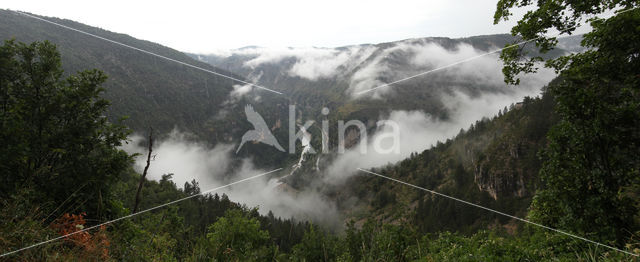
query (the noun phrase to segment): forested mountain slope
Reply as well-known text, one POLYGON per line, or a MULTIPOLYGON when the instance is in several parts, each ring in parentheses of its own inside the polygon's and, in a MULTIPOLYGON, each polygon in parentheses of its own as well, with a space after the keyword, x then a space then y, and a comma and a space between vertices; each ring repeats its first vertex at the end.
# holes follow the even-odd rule
MULTIPOLYGON (((308 47, 279 49, 255 47, 247 47, 214 54, 189 54, 194 58, 244 76, 257 83, 285 93, 289 103, 297 106, 297 120, 299 124, 308 119, 314 120, 318 123, 325 119, 329 121, 329 145, 334 151, 339 143, 337 121, 361 120, 365 124, 370 135, 376 132, 376 121, 388 119, 392 113, 422 112, 426 120, 416 120, 415 124, 421 121, 447 123, 465 123, 456 127, 464 127, 476 120, 464 118, 474 111, 487 111, 484 116, 497 113, 498 109, 488 112, 493 103, 518 102, 526 95, 535 96, 544 85, 553 78, 554 73, 543 69, 537 74, 523 77, 522 82, 518 87, 506 85, 503 80, 498 53, 490 53, 518 40, 510 35, 501 34, 462 38, 428 37, 376 44, 367 44, 334 48, 308 47), (488 105, 476 108, 465 108, 466 104, 483 104, 488 105), (325 117, 319 113, 324 106, 331 112, 325 117), (455 64, 471 57, 475 58, 460 64, 455 64)), ((581 35, 559 39, 563 46, 544 55, 548 57, 555 57, 570 52, 563 48, 578 48, 581 35)), ((363 142, 353 129, 348 129, 346 137, 347 148, 363 142)), ((311 128, 313 148, 320 148, 322 135, 317 128, 311 128)), ((537 54, 530 45, 524 47, 533 55, 537 54)), ((288 123, 287 118, 281 123, 286 127, 288 123)), ((409 152, 403 152, 403 156, 408 156, 409 152)), ((270 99, 263 99, 264 104, 270 99)))
MULTIPOLYGON (((455 44, 451 49, 447 39, 434 38, 376 45, 369 56, 352 49, 358 62, 335 67, 336 76, 315 66, 328 64, 291 56, 283 74, 249 73, 252 82, 271 75, 276 89, 288 94, 279 98, 217 78, 209 89, 209 76, 193 73, 185 80, 178 70, 190 71, 175 64, 163 70, 160 62, 83 38, 79 46, 39 22, 22 28, 12 23, 26 17, 2 10, 2 32, 10 36, 32 31, 57 40, 65 55, 47 42, 19 43, 10 40, 0 47, 1 118, 0 182, 0 222, 0 258, 12 260, 69 260, 304 261, 544 261, 631 260, 640 253, 638 222, 638 129, 638 35, 640 12, 627 12, 605 21, 593 23, 595 32, 584 38, 589 51, 549 62, 562 75, 544 89, 541 97, 529 98, 501 110, 497 116, 476 121, 472 126, 430 148, 420 137, 433 133, 415 131, 410 142, 424 147, 400 162, 366 169, 484 207, 480 209, 370 174, 335 173, 316 162, 346 159, 350 171, 359 167, 359 159, 341 158, 348 154, 313 155, 296 174, 246 187, 244 194, 278 202, 280 206, 306 205, 324 212, 324 195, 334 201, 346 219, 344 229, 331 232, 295 219, 283 219, 234 202, 223 195, 201 195, 196 180, 177 186, 169 173, 154 181, 145 180, 132 170, 133 157, 121 149, 129 130, 106 120, 105 116, 132 115, 137 132, 152 126, 164 133, 176 126, 195 133, 209 143, 232 143, 249 127, 241 109, 247 104, 254 104, 278 139, 286 137, 288 122, 361 119, 369 130, 376 130, 376 121, 397 113, 421 117, 408 119, 410 123, 451 124, 455 112, 465 104, 454 99, 486 102, 475 109, 491 106, 486 103, 512 101, 522 94, 538 94, 537 80, 515 89, 502 83, 496 57, 458 68, 445 65, 487 49, 492 45, 455 44), (441 66, 446 69, 425 79, 417 78, 361 97, 353 96, 359 91, 441 66), (76 71, 96 67, 116 76, 105 87, 116 95, 110 111, 101 89, 105 76, 98 70, 76 71), (502 212, 532 221, 529 228, 506 216, 497 215, 502 212), (348 175, 344 183, 327 183, 331 175, 348 175), (297 119, 287 119, 289 105, 296 104, 297 119), (135 192, 142 192, 141 212, 130 209, 139 199, 135 192), (506 93, 502 100, 479 99, 506 93), (198 88, 197 76, 204 78, 204 88, 198 88), (286 202, 276 196, 289 195, 294 201, 286 202), (148 72, 163 75, 152 81, 148 72), (319 113, 325 105, 333 114, 319 113), (320 202, 304 202, 309 195, 320 202), (150 111, 137 107, 154 104, 150 111)), ((257 171, 252 162, 260 166, 283 165, 282 174, 300 166, 288 167, 299 155, 282 153, 254 142, 240 151, 241 170, 257 171)), ((179 59, 185 56, 146 42, 148 49, 179 59)), ((546 18, 547 12, 565 12, 545 4, 535 13, 546 18)), ((311 144, 318 145, 321 136, 316 128, 311 144)), ((221 183, 247 178, 247 171, 221 183)), ((581 5, 588 13, 605 8, 581 5)), ((124 43, 133 39, 113 34, 113 38, 124 43)), ((352 147, 359 138, 348 134, 352 147)), ((97 29, 72 24, 88 31, 97 29)))
MULTIPOLYGON (((533 98, 528 97, 522 102, 505 109, 491 119, 481 119, 466 130, 461 130, 457 136, 393 165, 374 169, 374 172, 474 203, 510 214, 524 217, 527 213, 527 209, 539 183, 538 174, 542 161, 538 154, 546 145, 546 133, 557 120, 553 112, 554 104, 552 97, 546 94, 541 97, 533 98)), ((509 219, 495 214, 388 180, 363 173, 347 182, 345 188, 336 189, 334 193, 341 203, 348 203, 350 198, 366 199, 367 205, 357 205, 356 210, 346 205, 345 210, 356 220, 374 217, 390 222, 409 221, 425 232, 435 232, 446 230, 470 233, 489 226, 504 226, 511 230, 520 225, 509 219)))
MULTIPOLYGON (((254 47, 239 50, 228 57, 190 55, 203 60, 198 61, 180 52, 157 44, 63 19, 45 18, 51 21, 210 70, 256 83, 283 92, 281 96, 256 88, 248 88, 237 82, 48 23, 9 10, 0 10, 0 38, 5 40, 14 38, 19 41, 47 40, 57 45, 62 55, 64 69, 68 74, 84 68, 96 68, 105 72, 109 77, 105 85, 106 91, 104 95, 113 105, 109 111, 110 120, 115 120, 122 116, 131 117, 124 123, 138 133, 146 133, 149 127, 154 127, 161 136, 174 129, 196 134, 195 139, 213 145, 221 143, 231 144, 238 143, 241 135, 252 126, 245 121, 244 106, 250 103, 272 127, 272 131, 280 142, 288 139, 288 105, 296 105, 296 122, 300 124, 307 120, 322 121, 320 110, 324 107, 330 109, 330 146, 335 150, 338 140, 336 121, 357 119, 366 123, 370 131, 375 131, 372 123, 387 116, 393 110, 419 110, 437 119, 450 120, 451 108, 447 101, 467 96, 472 99, 486 95, 504 95, 515 99, 523 94, 536 93, 551 75, 529 78, 520 90, 503 85, 496 54, 484 57, 476 64, 455 68, 449 68, 358 96, 353 93, 442 66, 458 60, 502 47, 514 39, 507 35, 494 35, 455 39, 437 37, 405 40, 396 42, 335 48, 318 48, 300 51, 295 49, 273 54, 254 47), (231 73, 218 68, 229 69, 231 73)), ((241 157, 251 157, 259 167, 270 167, 295 161, 296 155, 281 154, 269 147, 249 144, 239 152, 241 157)), ((321 135, 317 128, 309 129, 314 147, 319 147, 321 135)), ((349 136, 348 146, 357 143, 358 137, 349 136)), ((564 50, 556 50, 551 55, 563 54, 564 50)))
MULTIPOLYGON (((503 83, 496 53, 486 54, 512 43, 518 39, 506 34, 462 38, 430 37, 375 44, 368 44, 331 48, 309 47, 294 47, 278 49, 255 47, 246 47, 213 54, 189 54, 194 58, 244 76, 260 84, 287 93, 297 103, 319 110, 320 106, 327 106, 344 119, 375 118, 387 110, 420 110, 446 120, 450 112, 443 97, 457 92, 473 97, 490 94, 512 94, 517 91, 503 83), (452 64, 474 56, 479 58, 451 68, 452 64), (382 86, 391 82, 392 86, 382 86), (365 91, 379 87, 372 91, 365 91)), ((577 48, 580 36, 559 39, 564 45, 544 55, 548 57, 555 57, 569 52, 563 48, 577 48)), ((541 74, 535 77, 523 79, 522 88, 537 90, 551 79, 550 75, 541 74)), ((524 46, 533 55, 537 54, 531 46, 524 46)))
MULTIPOLYGON (((42 21, 8 10, 0 10, 0 37, 2 41, 12 39, 23 42, 42 41, 47 40, 57 45, 62 57, 64 69, 68 75, 82 69, 95 68, 105 72, 109 77, 105 85, 106 91, 104 96, 112 102, 109 114, 111 119, 115 120, 123 116, 132 118, 124 123, 138 131, 146 131, 151 125, 161 133, 169 131, 175 127, 193 132, 205 137, 212 137, 211 141, 215 142, 215 136, 207 136, 205 124, 214 117, 232 89, 233 81, 129 48, 42 21)), ((50 21, 180 61, 229 76, 240 77, 195 60, 176 50, 151 42, 137 39, 127 35, 116 33, 68 20, 49 17, 42 17, 50 21)))

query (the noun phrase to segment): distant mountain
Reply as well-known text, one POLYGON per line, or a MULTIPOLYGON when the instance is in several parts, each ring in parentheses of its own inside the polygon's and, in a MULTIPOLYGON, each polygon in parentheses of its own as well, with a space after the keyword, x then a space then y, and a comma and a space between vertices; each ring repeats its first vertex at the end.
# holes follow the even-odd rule
MULTIPOLYGON (((96 68, 108 74, 105 97, 112 101, 109 118, 131 116, 126 124, 139 132, 144 132, 151 125, 163 135, 176 127, 196 134, 198 140, 205 140, 211 145, 222 143, 238 143, 240 136, 253 127, 245 119, 244 106, 249 103, 262 116, 277 139, 286 147, 288 141, 289 105, 296 105, 296 122, 330 120, 330 148, 334 151, 338 142, 337 120, 362 120, 370 131, 376 131, 376 121, 386 118, 394 111, 419 112, 431 118, 429 124, 453 121, 461 100, 482 101, 484 97, 501 95, 509 104, 529 95, 536 95, 555 75, 547 71, 523 78, 521 87, 506 86, 503 81, 498 53, 489 53, 515 41, 510 35, 490 35, 456 39, 437 37, 404 40, 395 42, 328 48, 294 48, 272 49, 250 46, 219 54, 186 54, 161 45, 63 19, 43 17, 51 21, 222 74, 245 80, 284 93, 279 95, 189 67, 7 10, 0 10, 0 39, 27 42, 48 40, 59 47, 66 72, 71 73, 83 69, 96 68), (324 106, 331 112, 327 117, 320 113, 324 106)), ((491 121, 477 121, 472 129, 461 133, 453 140, 448 140, 398 163, 385 168, 381 172, 429 188, 435 188, 465 199, 476 199, 483 204, 512 214, 523 214, 534 192, 540 163, 535 155, 545 142, 544 135, 552 123, 552 101, 547 97, 528 102, 523 106, 491 121)), ((327 156, 310 155, 297 176, 292 176, 280 187, 295 191, 310 186, 337 201, 341 209, 348 217, 358 219, 371 215, 394 222, 402 212, 411 212, 416 223, 426 231, 439 231, 436 227, 453 230, 473 230, 490 224, 497 218, 405 189, 393 183, 382 183, 374 178, 352 177, 349 183, 333 186, 320 183, 319 168, 314 169, 308 163, 328 163, 343 156, 335 154, 327 156), (346 205, 353 199, 363 199, 367 205, 346 205), (445 214, 450 219, 436 219, 434 214, 445 214), (395 209, 390 204, 395 202, 407 204, 395 209)), ((237 159, 248 158, 259 168, 270 166, 287 167, 298 160, 298 155, 283 153, 260 144, 248 143, 239 151, 237 159)), ((579 50, 580 36, 563 40, 558 49, 546 55, 555 56, 579 50)), ((311 130, 313 148, 320 149, 322 135, 317 127, 311 130)), ((348 132, 346 145, 354 146, 360 138, 356 132, 348 132)), ((458 123, 469 123, 479 119, 458 119, 458 123)), ((425 119, 409 119, 409 125, 425 119)), ((414 136, 430 136, 421 133, 414 136)))
MULTIPOLYGON (((486 54, 516 41, 509 35, 490 35, 456 39, 444 38, 419 38, 387 43, 330 48, 295 48, 273 49, 254 47, 239 49, 219 54, 189 54, 194 58, 247 77, 252 81, 288 94, 316 120, 321 106, 328 106, 334 114, 328 119, 357 119, 372 123, 394 111, 423 112, 435 119, 430 123, 435 130, 440 122, 462 122, 470 120, 454 119, 462 101, 492 101, 486 97, 501 97, 509 103, 521 102, 526 96, 537 96, 555 76, 552 72, 546 71, 522 78, 521 86, 513 87, 504 84, 498 53, 486 54), (357 92, 399 81, 395 84, 358 95, 357 92)), ((474 119, 462 126, 465 130, 452 139, 444 139, 432 148, 412 154, 406 159, 377 170, 389 176, 508 213, 524 216, 537 187, 538 181, 537 174, 542 161, 536 156, 546 143, 546 132, 555 122, 552 97, 545 96, 537 99, 526 98, 524 102, 493 119, 474 119), (469 131, 468 126, 476 121, 469 131)), ((405 187, 403 185, 365 175, 350 177, 347 181, 336 186, 321 186, 320 191, 335 200, 344 216, 362 222, 372 217, 388 222, 410 221, 425 231, 434 232, 445 230, 471 232, 491 226, 500 226, 513 231, 513 223, 508 219, 405 187)), ((581 36, 560 39, 559 48, 545 55, 551 57, 583 50, 579 45, 581 36)), ((295 188, 302 188, 310 184, 322 184, 309 168, 302 174, 286 181, 295 188)), ((483 104, 475 109, 484 109, 493 105, 483 104)), ((434 135, 431 131, 414 137, 434 135)), ((499 114, 497 109, 486 117, 499 114)), ((375 129, 375 124, 369 124, 370 131, 375 129)), ((336 138, 331 136, 332 143, 336 143, 336 138)))
MULTIPOLYGON (((278 95, 116 44, 7 10, 0 10, 0 39, 14 39, 25 42, 48 40, 56 44, 61 52, 65 70, 70 73, 81 69, 98 68, 108 75, 105 97, 113 102, 109 117, 114 120, 122 116, 131 116, 125 123, 138 132, 145 132, 150 125, 164 135, 175 127, 196 134, 198 139, 213 145, 220 143, 238 143, 241 135, 252 126, 245 119, 243 107, 250 103, 272 127, 272 131, 279 141, 288 141, 288 105, 296 105, 296 123, 314 119, 318 123, 325 117, 319 113, 323 107, 329 108, 331 148, 336 149, 338 134, 335 121, 357 119, 363 121, 371 131, 375 131, 377 121, 386 117, 393 111, 422 111, 437 120, 452 120, 451 112, 460 98, 473 99, 488 95, 503 94, 515 101, 526 95, 536 94, 554 75, 547 72, 524 79, 522 87, 514 88, 503 83, 497 53, 483 55, 514 41, 510 35, 493 35, 454 39, 438 37, 411 39, 387 43, 358 45, 335 48, 297 48, 269 49, 250 46, 215 55, 186 54, 161 45, 63 19, 42 17, 50 21, 219 73, 252 82, 284 93, 278 95), (474 57, 478 58, 452 66, 450 64, 474 57)), ((296 155, 281 153, 274 149, 258 144, 247 144, 239 153, 241 157, 251 157, 258 167, 281 165, 295 161, 296 155)), ((310 129, 313 147, 319 148, 321 136, 319 129, 310 129)), ((347 136, 349 146, 355 144, 359 136, 347 136)), ((560 49, 548 54, 554 56, 568 51, 560 49)), ((571 49, 575 42, 567 42, 564 48, 571 49)))
MULTIPOLYGON (((220 110, 220 106, 227 98, 234 82, 228 79, 195 69, 119 45, 42 21, 8 10, 0 10, 0 39, 5 40, 13 39, 27 43, 47 40, 57 45, 62 55, 63 66, 67 73, 94 68, 104 71, 109 77, 105 85, 106 90, 105 97, 111 101, 110 118, 116 119, 122 116, 131 116, 125 123, 138 131, 146 131, 148 127, 152 126, 161 133, 167 132, 176 127, 196 133, 203 137, 212 137, 209 141, 215 142, 215 136, 211 136, 206 126, 220 110)), ((152 42, 137 39, 127 35, 112 32, 64 19, 49 17, 41 17, 50 21, 141 49, 149 51, 163 56, 227 75, 234 76, 233 74, 193 59, 181 52, 152 42)))
MULTIPOLYGON (((542 70, 537 74, 524 76, 519 87, 508 86, 503 82, 502 67, 497 50, 516 41, 511 35, 499 34, 454 39, 441 37, 418 38, 386 43, 357 45, 334 48, 264 48, 251 46, 215 54, 189 54, 193 58, 246 77, 250 81, 283 92, 287 98, 289 104, 295 104, 299 110, 298 120, 312 119, 319 123, 324 118, 320 114, 321 107, 328 107, 332 113, 327 116, 330 122, 330 148, 336 148, 338 142, 336 121, 356 119, 364 121, 371 132, 375 131, 377 121, 385 118, 395 111, 419 111, 431 116, 433 121, 462 121, 452 114, 459 106, 460 101, 488 101, 488 97, 500 96, 515 102, 528 95, 533 96, 539 94, 541 88, 555 76, 550 70, 542 70)), ((560 48, 550 52, 544 56, 555 57, 577 49, 581 36, 562 39, 560 48)), ((311 129, 314 147, 319 147, 321 134, 315 129, 311 129)), ((355 145, 359 135, 347 136, 347 145, 355 145)), ((531 51, 533 43, 524 47, 531 51)), ((278 137, 286 140, 286 133, 278 137)), ((268 98, 261 101, 268 102, 268 98)))
MULTIPOLYGON (((522 87, 506 86, 502 81, 501 65, 496 54, 483 55, 515 41, 510 35, 490 35, 456 39, 444 38, 423 38, 371 45, 350 46, 337 48, 289 48, 276 50, 256 47, 233 50, 224 54, 199 55, 191 54, 194 58, 242 75, 262 85, 273 87, 313 106, 328 106, 345 119, 376 120, 387 112, 394 110, 419 110, 443 121, 450 121, 461 96, 482 101, 485 96, 500 95, 513 99, 538 95, 555 75, 547 72, 523 79, 522 87), (359 96, 353 92, 371 88, 462 61, 473 58, 463 63, 397 83, 383 92, 372 92, 359 96)), ((546 143, 546 132, 555 122, 552 97, 548 96, 528 100, 491 120, 474 119, 473 127, 462 132, 453 139, 444 141, 395 164, 378 170, 386 175, 508 213, 524 216, 537 187, 538 181, 537 174, 542 161, 536 156, 546 143)), ((362 222, 372 217, 389 222, 410 221, 424 231, 435 232, 446 230, 470 232, 496 225, 513 231, 513 223, 508 219, 415 190, 396 183, 365 175, 352 177, 336 186, 325 186, 321 189, 324 194, 335 200, 344 216, 362 222)), ((581 36, 560 39, 559 48, 545 55, 551 57, 584 50, 579 46, 581 36)), ((316 182, 316 177, 303 174, 287 182, 296 188, 316 182)))
MULTIPOLYGON (((310 97, 316 98, 315 104, 331 105, 341 108, 341 112, 354 113, 359 110, 379 111, 385 108, 392 108, 398 110, 422 110, 440 117, 446 118, 447 114, 442 101, 443 94, 450 94, 457 91, 473 96, 490 93, 511 93, 514 89, 502 83, 501 65, 497 58, 499 53, 484 54, 501 48, 516 41, 511 35, 501 34, 454 39, 439 37, 419 38, 379 44, 370 44, 332 48, 293 48, 273 49, 257 47, 245 47, 218 54, 189 54, 194 58, 243 76, 264 86, 270 87, 288 94, 297 101, 311 102, 310 97), (358 93, 422 73, 432 70, 436 70, 424 75, 409 79, 362 94, 358 93), (479 57, 454 66, 449 65, 475 56, 479 57)), ((539 88, 552 78, 547 75, 544 81, 524 81, 523 86, 539 88)), ((575 50, 577 42, 563 40, 563 48, 575 50)), ((568 51, 563 49, 558 49, 551 52, 546 56, 557 56, 568 51)))

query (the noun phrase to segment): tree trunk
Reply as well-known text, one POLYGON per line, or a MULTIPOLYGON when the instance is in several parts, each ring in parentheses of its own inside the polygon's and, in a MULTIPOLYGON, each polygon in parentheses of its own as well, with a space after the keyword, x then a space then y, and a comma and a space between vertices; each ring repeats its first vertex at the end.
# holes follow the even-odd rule
POLYGON ((132 214, 133 214, 137 213, 141 197, 141 192, 147 173, 148 169, 150 165, 150 161, 152 152, 153 142, 153 129, 151 128, 150 127, 149 138, 148 153, 146 165, 140 179, 136 194, 135 202, 132 214))

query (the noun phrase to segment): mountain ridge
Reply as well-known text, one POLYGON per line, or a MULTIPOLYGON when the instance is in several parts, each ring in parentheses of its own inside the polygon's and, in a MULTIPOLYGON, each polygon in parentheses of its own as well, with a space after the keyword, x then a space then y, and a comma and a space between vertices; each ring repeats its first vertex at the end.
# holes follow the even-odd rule
MULTIPOLYGON (((4 40, 13 39, 24 42, 47 40, 57 45, 62 55, 64 69, 68 73, 87 68, 96 68, 105 72, 109 77, 105 85, 106 90, 105 97, 112 101, 110 118, 114 121, 123 116, 129 116, 132 121, 127 121, 128 125, 138 132, 144 132, 151 126, 160 132, 168 132, 174 128, 188 130, 203 136, 207 134, 196 126, 206 121, 218 111, 218 104, 222 103, 232 89, 233 81, 225 78, 191 68, 100 39, 64 28, 20 14, 14 11, 0 10, 0 38, 4 40), (183 109, 177 112, 169 108, 179 105, 183 109)), ((82 24, 71 20, 33 15, 47 20, 102 37, 209 70, 240 79, 241 77, 190 58, 181 52, 152 42, 82 24)))

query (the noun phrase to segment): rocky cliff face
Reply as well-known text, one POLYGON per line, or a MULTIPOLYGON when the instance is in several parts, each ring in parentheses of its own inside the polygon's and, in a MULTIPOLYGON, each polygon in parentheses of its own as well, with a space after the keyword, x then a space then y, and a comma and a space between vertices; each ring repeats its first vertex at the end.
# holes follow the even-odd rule
MULTIPOLYGON (((463 130, 455 138, 438 143, 432 148, 417 154, 412 154, 410 158, 376 170, 380 174, 486 207, 520 216, 525 216, 538 182, 538 173, 544 160, 539 157, 539 152, 545 148, 547 132, 556 121, 553 111, 554 103, 552 98, 547 95, 540 98, 525 98, 519 108, 514 105, 507 110, 503 110, 495 117, 476 121, 469 129, 463 130)), ((369 203, 365 205, 345 206, 341 207, 345 215, 357 221, 366 217, 383 217, 391 220, 398 219, 400 213, 413 214, 410 222, 425 232, 435 232, 443 230, 455 230, 461 232, 472 232, 490 225, 507 225, 510 221, 500 220, 496 216, 481 209, 474 209, 442 197, 396 183, 390 183, 378 178, 367 176, 354 176, 345 187, 333 189, 335 199, 339 202, 346 202, 352 199, 359 199, 358 203, 369 203)))
POLYGON ((522 160, 519 155, 523 153, 525 147, 522 142, 516 142, 512 144, 502 144, 498 146, 508 154, 496 155, 492 155, 488 156, 474 164, 474 181, 480 190, 487 192, 491 195, 494 200, 498 200, 499 197, 506 196, 524 197, 530 195, 525 182, 535 178, 536 174, 532 172, 526 172, 519 167, 522 160))
POLYGON ((553 100, 547 96, 534 103, 526 100, 521 108, 514 107, 514 111, 495 121, 504 121, 501 130, 495 130, 494 137, 485 149, 472 160, 472 165, 475 183, 480 190, 487 192, 496 200, 505 197, 532 197, 535 192, 538 174, 544 160, 539 154, 546 146, 546 133, 555 122, 555 117, 552 112, 553 100))

